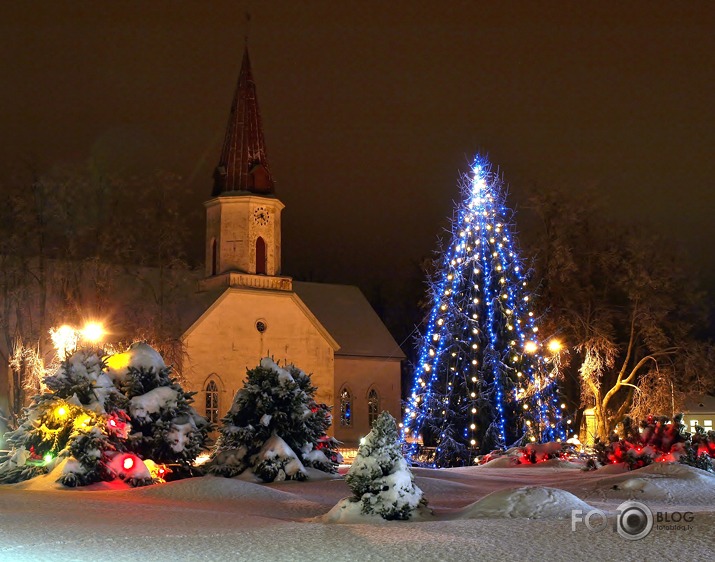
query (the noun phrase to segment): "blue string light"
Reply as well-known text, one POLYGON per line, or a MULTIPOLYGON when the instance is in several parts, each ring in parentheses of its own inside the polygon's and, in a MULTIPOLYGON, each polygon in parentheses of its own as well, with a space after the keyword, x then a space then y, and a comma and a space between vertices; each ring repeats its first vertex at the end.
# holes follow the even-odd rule
POLYGON ((529 440, 565 440, 554 373, 549 371, 549 358, 542 354, 528 288, 529 273, 521 261, 510 229, 512 213, 506 206, 503 184, 486 159, 478 156, 461 184, 462 199, 455 210, 449 244, 443 253, 438 275, 431 285, 432 308, 421 345, 412 388, 404 413, 402 434, 409 456, 416 457, 422 444, 434 447, 436 466, 464 464, 475 454, 529 440))

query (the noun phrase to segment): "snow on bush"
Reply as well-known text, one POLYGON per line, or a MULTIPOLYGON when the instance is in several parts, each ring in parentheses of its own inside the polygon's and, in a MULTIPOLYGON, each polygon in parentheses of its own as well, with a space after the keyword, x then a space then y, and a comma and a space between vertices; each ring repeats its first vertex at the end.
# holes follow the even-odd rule
POLYGON ((573 444, 560 442, 553 442, 537 443, 533 442, 521 447, 513 447, 503 451, 494 451, 490 453, 476 458, 475 463, 481 466, 493 468, 502 467, 522 467, 536 465, 547 462, 551 464, 557 464, 568 466, 575 461, 579 461, 580 457, 573 444))
POLYGON ((527 486, 496 491, 462 509, 454 518, 459 519, 484 518, 527 518, 531 519, 540 518, 570 518, 572 511, 577 509, 586 513, 594 508, 571 493, 557 488, 534 486, 527 486))
POLYGON ((708 471, 713 472, 713 458, 715 458, 715 431, 706 432, 702 427, 697 427, 693 433, 688 433, 682 421, 683 414, 677 414, 672 421, 667 416, 649 416, 636 426, 629 417, 623 420, 624 434, 622 438, 614 435, 608 443, 596 442, 595 447, 597 461, 601 464, 625 463, 631 470, 649 465, 654 462, 679 462, 708 471))
POLYGON ((419 509, 426 508, 427 502, 423 497, 423 493, 414 483, 414 477, 402 454, 397 428, 394 418, 387 412, 382 412, 373 424, 371 432, 365 437, 360 446, 356 457, 346 477, 346 481, 353 493, 352 497, 341 501, 333 511, 345 510, 353 512, 359 504, 361 513, 369 516, 376 515, 388 520, 406 520, 412 518, 419 509))
POLYGON ((104 358, 101 350, 81 349, 66 358, 55 373, 44 378, 48 391, 33 398, 31 405, 26 409, 17 430, 6 435, 11 451, 0 458, 0 482, 16 482, 49 472, 66 458, 59 481, 69 487, 122 478, 133 485, 150 484, 152 479, 143 463, 126 460, 128 454, 157 463, 178 464, 178 474, 190 472, 190 466, 204 445, 210 425, 191 408, 191 393, 185 392, 171 376, 171 370, 151 347, 143 343, 133 345, 124 353, 104 358), (118 456, 132 466, 118 469, 118 456), (109 371, 107 363, 114 365, 109 371))
POLYGON ((324 435, 331 423, 329 408, 323 404, 317 404, 314 399, 316 388, 311 385, 310 376, 292 365, 282 368, 271 359, 263 358, 257 367, 248 371, 244 387, 239 390, 220 430, 220 435, 211 459, 207 464, 211 473, 231 477, 250 470, 265 482, 280 480, 305 480, 308 476, 306 466, 330 473, 336 472, 335 455, 336 441, 324 435))

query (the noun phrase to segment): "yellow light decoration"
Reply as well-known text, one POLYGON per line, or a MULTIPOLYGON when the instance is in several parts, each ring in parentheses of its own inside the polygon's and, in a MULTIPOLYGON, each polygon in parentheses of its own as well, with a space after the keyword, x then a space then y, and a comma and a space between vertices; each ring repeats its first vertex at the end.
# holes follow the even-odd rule
POLYGON ((107 367, 113 370, 120 370, 124 369, 128 367, 132 356, 128 353, 119 353, 110 356, 106 358, 107 367))
POLYGON ((78 334, 70 325, 63 325, 56 329, 50 329, 50 336, 58 357, 63 360, 64 360, 67 355, 76 349, 78 340, 78 334))
POLYGON ((525 343, 524 348, 525 352, 528 353, 534 353, 538 350, 538 346, 535 342, 531 341, 529 341, 525 343))
POLYGON ((67 408, 64 406, 60 406, 55 410, 55 414, 59 417, 64 417, 68 412, 67 408))
POLYGON ((89 415, 85 414, 81 414, 74 419, 74 428, 77 429, 87 427, 91 419, 89 415))

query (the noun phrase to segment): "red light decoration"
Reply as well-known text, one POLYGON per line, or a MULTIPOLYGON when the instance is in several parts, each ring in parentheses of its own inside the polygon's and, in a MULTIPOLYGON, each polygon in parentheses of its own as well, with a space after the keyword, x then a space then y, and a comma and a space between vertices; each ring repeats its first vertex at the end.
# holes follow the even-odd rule
POLYGON ((108 423, 109 423, 110 426, 115 427, 118 425, 114 419, 110 419, 108 423))
POLYGON ((125 470, 129 470, 133 468, 135 463, 134 458, 130 456, 128 456, 124 458, 123 463, 123 467, 125 470))

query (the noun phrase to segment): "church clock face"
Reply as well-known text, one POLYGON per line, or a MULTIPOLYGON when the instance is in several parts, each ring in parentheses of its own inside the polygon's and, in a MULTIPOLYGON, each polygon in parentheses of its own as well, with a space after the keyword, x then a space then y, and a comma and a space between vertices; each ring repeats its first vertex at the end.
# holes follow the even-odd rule
POLYGON ((253 217, 255 224, 260 226, 264 226, 268 224, 270 220, 270 214, 268 210, 264 207, 257 207, 254 211, 253 217))

